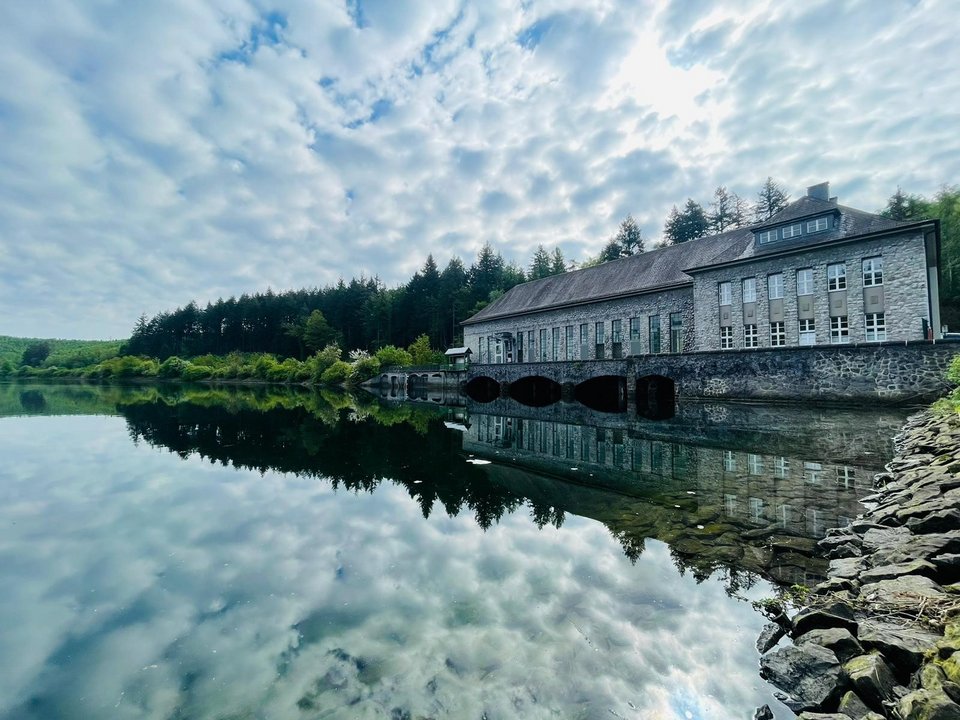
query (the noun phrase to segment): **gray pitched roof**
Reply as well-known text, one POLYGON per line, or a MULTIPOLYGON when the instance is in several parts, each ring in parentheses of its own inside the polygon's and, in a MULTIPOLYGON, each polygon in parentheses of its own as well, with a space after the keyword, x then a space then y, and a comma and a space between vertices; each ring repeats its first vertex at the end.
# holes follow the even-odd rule
POLYGON ((892 220, 832 202, 806 196, 792 203, 779 213, 761 223, 620 259, 597 266, 531 281, 516 286, 482 310, 461 324, 466 325, 498 318, 668 289, 691 284, 692 278, 688 273, 718 265, 835 241, 916 224, 892 220), (797 241, 782 241, 758 247, 753 238, 756 231, 797 219, 822 214, 827 211, 841 214, 838 227, 814 236, 801 236, 797 241))
POLYGON ((620 296, 637 294, 689 284, 693 281, 683 270, 691 264, 708 263, 716 257, 730 253, 734 247, 737 253, 742 252, 742 245, 754 242, 752 231, 744 228, 713 236, 707 236, 678 245, 665 247, 591 267, 527 282, 514 287, 464 323, 469 324, 502 317, 620 296))

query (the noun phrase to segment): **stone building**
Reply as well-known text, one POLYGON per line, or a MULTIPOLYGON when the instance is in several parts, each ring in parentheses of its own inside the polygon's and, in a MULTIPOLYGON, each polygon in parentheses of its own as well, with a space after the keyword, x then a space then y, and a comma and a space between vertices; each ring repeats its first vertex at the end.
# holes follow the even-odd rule
POLYGON ((464 344, 475 351, 474 362, 501 363, 607 359, 666 353, 917 340, 939 335, 938 267, 940 239, 938 221, 899 222, 841 205, 829 193, 829 183, 821 183, 765 222, 587 268, 520 284, 464 322, 464 344))

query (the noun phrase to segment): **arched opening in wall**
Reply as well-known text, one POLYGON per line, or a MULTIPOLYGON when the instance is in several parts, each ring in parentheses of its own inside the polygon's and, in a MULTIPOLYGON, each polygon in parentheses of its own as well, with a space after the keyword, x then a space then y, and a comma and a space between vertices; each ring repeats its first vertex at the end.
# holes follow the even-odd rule
POLYGON ((559 401, 561 397, 561 384, 542 376, 529 376, 520 379, 510 384, 509 389, 510 397, 522 404, 532 407, 544 407, 559 401))
POLYGON ((675 382, 670 378, 658 375, 650 375, 637 379, 636 384, 637 414, 642 417, 653 420, 660 420, 672 418, 675 413, 675 382))
POLYGON ((412 374, 408 377, 407 388, 407 392, 408 398, 415 400, 428 400, 428 374, 412 374))
POLYGON ((495 380, 487 376, 478 376, 467 382, 464 388, 464 392, 472 399, 478 402, 485 403, 492 402, 500 397, 500 386, 495 380))
POLYGON ((574 398, 585 406, 596 411, 610 413, 626 412, 627 403, 627 382, 624 376, 605 375, 592 378, 577 385, 574 390, 574 398))

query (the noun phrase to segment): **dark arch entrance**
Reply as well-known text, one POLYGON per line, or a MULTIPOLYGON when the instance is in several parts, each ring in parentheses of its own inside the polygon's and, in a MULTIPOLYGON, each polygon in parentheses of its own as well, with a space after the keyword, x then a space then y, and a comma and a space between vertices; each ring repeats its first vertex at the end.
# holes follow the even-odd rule
POLYGON ((561 400, 561 384, 542 376, 529 376, 520 379, 510 384, 509 389, 509 396, 521 404, 533 407, 544 407, 561 400))
POLYGON ((464 392, 472 399, 478 402, 485 403, 491 402, 500 397, 500 385, 493 379, 487 376, 478 376, 467 382, 464 388, 464 392))
POLYGON ((627 407, 627 382, 624 376, 605 375, 592 378, 577 385, 574 391, 574 398, 585 406, 595 411, 611 413, 625 412, 627 407))
POLYGON ((675 382, 670 378, 658 375, 649 375, 636 380, 637 415, 653 420, 660 420, 672 418, 675 413, 675 382))

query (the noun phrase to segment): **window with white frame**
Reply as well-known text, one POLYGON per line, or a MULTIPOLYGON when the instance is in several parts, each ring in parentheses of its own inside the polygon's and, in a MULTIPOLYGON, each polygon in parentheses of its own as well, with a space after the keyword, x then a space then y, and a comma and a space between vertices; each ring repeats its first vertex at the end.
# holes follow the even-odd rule
POLYGON ((812 220, 806 222, 806 229, 807 233, 819 232, 828 229, 828 218, 823 217, 812 220))
POLYGON ((774 472, 776 477, 780 479, 788 478, 790 467, 789 460, 785 457, 781 456, 774 459, 774 472))
POLYGON ((816 341, 815 324, 814 319, 801 319, 799 322, 799 343, 801 346, 808 345, 814 345, 816 341))
POLYGON ((786 346, 785 323, 782 321, 776 321, 770 323, 770 345, 774 347, 786 346))
POLYGON ((729 282, 722 282, 718 284, 718 289, 719 305, 730 305, 732 302, 732 284, 729 282))
POLYGON ((742 282, 742 303, 751 303, 756 302, 756 278, 745 278, 742 282))
POLYGON ((547 330, 545 329, 539 329, 539 343, 540 357, 541 361, 546 361, 549 359, 548 355, 547 330))
POLYGON ((768 276, 767 289, 769 300, 780 299, 784 298, 784 279, 782 273, 776 273, 768 276))
POLYGON ((843 485, 844 488, 849 488, 855 486, 856 482, 856 472, 854 468, 847 466, 837 466, 836 471, 837 477, 836 481, 838 485, 843 485))
POLYGON ((803 477, 806 482, 813 484, 820 484, 823 478, 823 468, 821 463, 813 462, 803 462, 803 477))
POLYGON ((846 275, 846 268, 844 263, 827 265, 828 291, 834 291, 843 290, 847 288, 846 275))
POLYGON ((729 326, 720 328, 720 349, 731 349, 734 347, 733 342, 733 328, 729 326))
POLYGON ((813 270, 811 268, 799 269, 796 274, 797 280, 797 296, 813 294, 814 292, 813 270))
POLYGON ((725 472, 737 472, 737 464, 735 455, 733 451, 724 451, 723 462, 723 468, 725 472))
POLYGON ((757 454, 748 454, 747 457, 748 474, 757 476, 762 475, 764 471, 764 464, 762 456, 757 454))
POLYGON ((764 244, 778 240, 777 229, 772 230, 764 231, 758 233, 757 236, 758 241, 760 244, 764 244))
POLYGON ((744 325, 744 339, 743 348, 754 348, 759 347, 757 325, 753 324, 744 325))
POLYGON ((848 318, 845 316, 839 316, 835 317, 831 317, 830 322, 831 326, 830 331, 830 340, 831 344, 846 344, 850 342, 849 335, 848 318))
POLYGON ((883 272, 882 257, 873 257, 862 260, 863 282, 864 287, 883 285, 883 272))
POLYGON ((579 353, 575 351, 575 328, 572 324, 565 327, 565 351, 566 359, 571 360, 575 359, 579 353))
POLYGON ((878 342, 886 340, 885 313, 869 313, 865 315, 865 338, 867 342, 878 342))
POLYGON ((756 523, 761 523, 764 519, 763 515, 764 507, 763 499, 755 497, 750 497, 749 499, 751 520, 756 523))
POLYGON ((782 228, 782 238, 787 239, 801 235, 802 231, 802 223, 798 223, 782 228))

